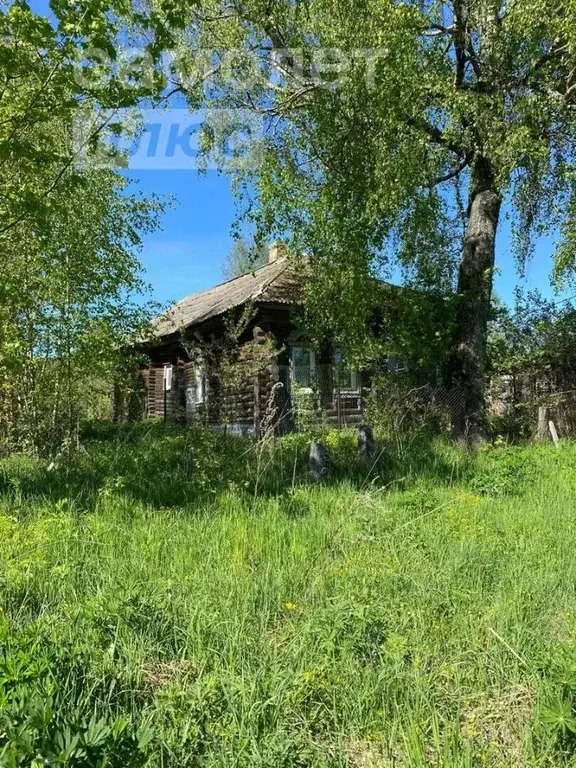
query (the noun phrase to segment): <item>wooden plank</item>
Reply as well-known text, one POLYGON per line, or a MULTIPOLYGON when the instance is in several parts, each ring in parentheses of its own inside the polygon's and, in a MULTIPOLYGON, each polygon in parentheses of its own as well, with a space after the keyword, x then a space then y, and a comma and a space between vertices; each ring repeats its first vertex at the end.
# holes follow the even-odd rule
POLYGON ((549 422, 549 429, 555 446, 558 448, 560 447, 559 442, 559 437, 554 423, 551 419, 549 422))

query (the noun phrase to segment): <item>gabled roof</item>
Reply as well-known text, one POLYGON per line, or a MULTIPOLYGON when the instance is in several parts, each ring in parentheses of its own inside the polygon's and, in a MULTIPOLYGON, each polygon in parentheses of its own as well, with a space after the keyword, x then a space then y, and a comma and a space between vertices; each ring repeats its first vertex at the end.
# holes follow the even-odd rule
POLYGON ((153 331, 158 337, 168 336, 222 314, 234 308, 243 306, 250 303, 280 303, 289 305, 298 303, 300 299, 303 279, 286 259, 280 258, 251 272, 201 292, 188 296, 177 303, 153 322, 153 331))

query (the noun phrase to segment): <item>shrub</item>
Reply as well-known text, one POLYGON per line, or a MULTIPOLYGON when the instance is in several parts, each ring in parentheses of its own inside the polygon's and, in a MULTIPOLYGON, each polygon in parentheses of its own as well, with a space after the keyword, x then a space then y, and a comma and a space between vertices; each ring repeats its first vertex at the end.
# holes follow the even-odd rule
POLYGON ((473 471, 470 481, 470 486, 475 492, 486 495, 505 495, 521 493, 531 484, 535 481, 536 469, 534 462, 524 448, 512 446, 496 448, 488 446, 481 456, 477 467, 473 471))

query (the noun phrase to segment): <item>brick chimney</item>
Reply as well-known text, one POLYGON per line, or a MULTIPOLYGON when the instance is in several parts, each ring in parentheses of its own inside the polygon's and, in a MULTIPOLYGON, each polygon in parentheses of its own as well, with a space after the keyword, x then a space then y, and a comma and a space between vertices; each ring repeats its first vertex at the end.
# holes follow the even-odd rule
POLYGON ((270 244, 268 250, 268 263, 273 263, 277 261, 286 257, 286 243, 282 241, 278 240, 270 244))

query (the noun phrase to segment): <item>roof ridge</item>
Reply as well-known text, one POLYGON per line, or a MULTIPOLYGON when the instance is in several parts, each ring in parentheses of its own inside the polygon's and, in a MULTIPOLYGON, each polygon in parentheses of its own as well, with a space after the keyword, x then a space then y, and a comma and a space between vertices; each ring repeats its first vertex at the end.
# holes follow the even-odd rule
POLYGON ((184 302, 215 290, 248 276, 256 276, 256 273, 267 268, 278 264, 280 262, 276 261, 277 262, 268 262, 254 269, 237 276, 229 279, 217 284, 193 293, 187 295, 175 302, 172 306, 174 307, 184 302))
POLYGON ((159 335, 167 335, 192 324, 198 324, 212 317, 223 313, 235 306, 240 306, 250 302, 259 303, 277 300, 281 302, 292 303, 297 300, 296 296, 288 297, 298 291, 297 284, 299 280, 298 272, 291 270, 292 263, 284 258, 266 264, 252 271, 197 293, 188 295, 172 306, 153 321, 159 335))
POLYGON ((265 290, 271 286, 273 282, 279 278, 286 270, 289 266, 286 260, 271 262, 270 265, 276 265, 280 264, 283 268, 270 278, 268 282, 264 282, 260 287, 258 291, 253 295, 253 298, 257 297, 262 294, 265 290))

